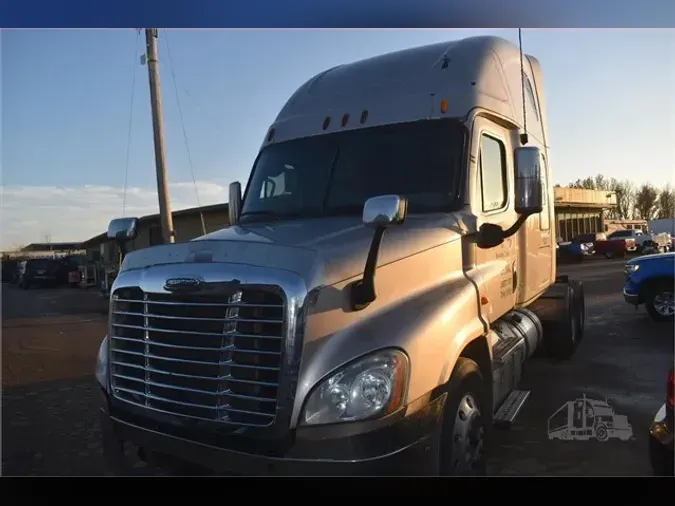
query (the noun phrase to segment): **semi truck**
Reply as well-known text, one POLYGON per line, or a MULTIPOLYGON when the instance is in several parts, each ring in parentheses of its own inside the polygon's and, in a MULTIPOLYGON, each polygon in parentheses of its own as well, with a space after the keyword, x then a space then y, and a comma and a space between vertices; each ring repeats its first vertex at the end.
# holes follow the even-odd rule
POLYGON ((616 414, 613 408, 608 404, 607 400, 601 401, 587 398, 585 394, 581 398, 564 403, 548 420, 548 431, 549 439, 574 440, 588 440, 594 438, 601 442, 605 442, 612 438, 628 441, 633 439, 633 429, 626 416, 616 414))
MULTIPOLYGON (((229 226, 188 242, 159 245, 127 253, 111 290, 108 334, 101 343, 96 366, 105 454, 113 474, 127 474, 140 459, 174 474, 193 468, 209 474, 272 475, 485 475, 492 429, 511 425, 531 392, 518 389, 525 361, 540 350, 561 361, 572 357, 583 336, 585 319, 583 284, 556 274, 553 195, 541 63, 503 38, 480 36, 404 50, 328 69, 305 82, 288 100, 265 134, 242 197, 241 183, 230 184, 229 226)), ((136 235, 137 220, 122 218, 111 221, 107 235, 122 246, 136 235)))

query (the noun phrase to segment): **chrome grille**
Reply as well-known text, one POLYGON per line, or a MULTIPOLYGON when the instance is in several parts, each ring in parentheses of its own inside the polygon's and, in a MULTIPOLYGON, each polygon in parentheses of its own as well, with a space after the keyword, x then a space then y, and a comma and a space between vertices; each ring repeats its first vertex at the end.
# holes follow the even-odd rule
POLYGON ((223 300, 223 296, 182 295, 145 293, 138 287, 115 290, 112 299, 110 345, 111 383, 115 397, 126 402, 164 413, 240 426, 269 426, 275 421, 282 358, 285 312, 283 298, 278 292, 244 287, 229 299, 223 300))

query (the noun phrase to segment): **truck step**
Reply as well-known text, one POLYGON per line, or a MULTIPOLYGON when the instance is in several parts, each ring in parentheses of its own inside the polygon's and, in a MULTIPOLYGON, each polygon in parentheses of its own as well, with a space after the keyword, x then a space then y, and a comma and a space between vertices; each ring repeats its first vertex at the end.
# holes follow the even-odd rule
POLYGON ((521 390, 512 390, 501 404, 498 410, 495 412, 493 417, 495 426, 499 428, 510 428, 513 422, 529 397, 531 391, 521 390))

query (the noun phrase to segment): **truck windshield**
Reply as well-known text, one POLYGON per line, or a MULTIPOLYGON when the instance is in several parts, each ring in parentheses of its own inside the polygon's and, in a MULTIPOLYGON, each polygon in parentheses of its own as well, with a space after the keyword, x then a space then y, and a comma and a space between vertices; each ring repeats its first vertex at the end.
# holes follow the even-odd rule
POLYGON ((359 215, 366 200, 371 197, 386 194, 400 194, 409 198, 409 213, 450 211, 458 207, 461 172, 465 135, 464 127, 456 120, 428 120, 328 134, 286 141, 266 147, 259 156, 246 192, 241 215, 242 222, 338 215, 359 215))

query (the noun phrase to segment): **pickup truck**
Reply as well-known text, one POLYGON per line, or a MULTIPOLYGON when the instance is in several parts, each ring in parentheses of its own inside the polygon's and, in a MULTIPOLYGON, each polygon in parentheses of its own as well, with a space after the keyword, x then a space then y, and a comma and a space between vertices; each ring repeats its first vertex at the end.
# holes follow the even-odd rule
POLYGON ((626 302, 636 307, 641 304, 645 304, 646 310, 655 321, 674 322, 675 308, 673 295, 675 280, 675 251, 670 253, 649 255, 635 258, 626 263, 625 267, 626 279, 623 294, 626 302))
POLYGON ((627 251, 631 252, 636 250, 639 254, 647 247, 655 247, 659 252, 663 252, 670 248, 671 244, 670 238, 668 234, 653 234, 645 233, 641 230, 637 229, 627 229, 625 230, 617 230, 608 236, 608 241, 616 241, 625 240, 627 245, 627 251), (635 243, 630 244, 631 238, 635 243))
POLYGON ((608 258, 625 257, 628 250, 633 244, 630 239, 626 240, 608 240, 604 233, 592 233, 588 234, 583 234, 578 236, 573 239, 571 244, 579 244, 583 251, 585 246, 584 254, 587 256, 592 255, 603 255, 608 258))

